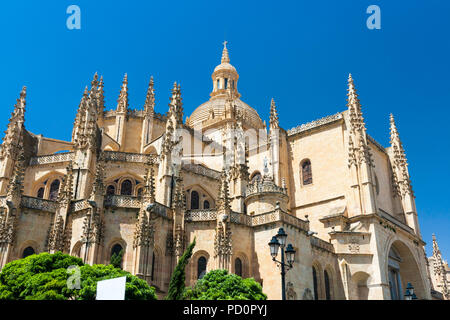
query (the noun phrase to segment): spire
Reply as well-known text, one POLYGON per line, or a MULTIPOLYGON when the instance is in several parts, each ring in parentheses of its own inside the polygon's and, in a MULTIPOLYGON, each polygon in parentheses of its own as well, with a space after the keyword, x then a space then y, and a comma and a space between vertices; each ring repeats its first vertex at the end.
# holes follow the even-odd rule
POLYGON ((272 98, 271 102, 270 117, 270 122, 269 120, 270 127, 271 129, 275 129, 279 128, 279 122, 278 115, 275 102, 273 98, 272 98))
POLYGON ((84 132, 85 126, 86 114, 88 98, 88 90, 87 86, 86 86, 77 111, 76 117, 74 123, 73 133, 72 136, 72 140, 74 143, 78 143, 82 138, 84 132))
POLYGON ((25 85, 20 92, 20 96, 15 105, 14 110, 10 117, 7 129, 3 138, 2 148, 0 150, 0 159, 2 159, 6 156, 10 156, 15 160, 20 150, 20 146, 22 142, 22 134, 23 132, 25 119, 24 118, 26 102, 26 89, 25 85))
POLYGON ((221 63, 230 63, 230 60, 227 48, 226 46, 228 42, 226 41, 224 41, 223 44, 224 46, 222 54, 221 63))
POLYGON ((353 79, 351 74, 349 74, 348 83, 348 95, 347 104, 349 112, 351 127, 352 130, 365 130, 364 121, 362 114, 360 101, 357 94, 353 79))
POLYGON ((438 278, 438 287, 441 287, 441 291, 445 298, 450 299, 449 284, 447 280, 447 274, 440 250, 438 246, 438 245, 435 234, 432 235, 433 239, 433 261, 434 273, 438 278))
POLYGON ((128 108, 128 89, 127 84, 128 86, 127 74, 125 74, 123 80, 121 89, 118 100, 117 111, 118 112, 126 113, 128 108))
POLYGON ((408 165, 405 152, 402 145, 396 125, 394 117, 391 113, 390 115, 390 140, 393 156, 394 181, 393 182, 397 190, 400 195, 409 194, 413 194, 411 183, 408 172, 407 167, 408 165))
POLYGON ((183 122, 183 111, 181 93, 180 85, 178 85, 175 81, 174 84, 172 91, 172 95, 170 99, 169 110, 169 114, 170 114, 174 115, 176 120, 177 124, 182 124, 183 122))
POLYGON ((97 112, 99 116, 103 116, 103 114, 105 106, 104 87, 103 76, 100 77, 100 82, 99 82, 97 95, 98 99, 97 106, 97 112))
POLYGON ((151 76, 147 92, 146 100, 145 101, 144 108, 145 114, 152 114, 154 110, 155 103, 154 88, 154 83, 153 76, 151 76))

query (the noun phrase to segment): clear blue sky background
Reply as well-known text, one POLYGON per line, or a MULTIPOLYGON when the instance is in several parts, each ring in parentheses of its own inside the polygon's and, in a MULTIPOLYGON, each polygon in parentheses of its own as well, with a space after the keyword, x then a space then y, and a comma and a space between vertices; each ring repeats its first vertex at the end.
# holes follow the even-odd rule
POLYGON ((279 109, 281 126, 286 129, 345 109, 348 72, 353 74, 363 107, 368 132, 385 147, 389 144, 389 112, 394 113, 407 154, 423 237, 427 244, 427 254, 431 253, 431 233, 436 232, 444 258, 450 259, 449 143, 450 89, 450 40, 450 1, 363 1, 231 1, 105 1, 60 0, 56 1, 10 1, 2 3, 0 14, 1 49, 0 106, 0 129, 5 130, 10 113, 22 86, 28 86, 26 126, 29 131, 49 137, 70 140, 75 113, 84 88, 97 70, 104 77, 107 108, 115 108, 123 74, 128 72, 130 108, 142 108, 150 75, 155 76, 158 112, 166 112, 173 81, 180 81, 186 116, 207 99, 212 88, 211 73, 220 60, 223 39, 228 40, 231 60, 240 74, 239 88, 243 99, 258 111, 267 122, 271 96, 275 98, 279 109), (366 26, 366 7, 375 3, 381 7, 381 30, 369 30, 366 26), (76 3, 81 9, 81 30, 67 30, 66 25, 66 7, 76 3))

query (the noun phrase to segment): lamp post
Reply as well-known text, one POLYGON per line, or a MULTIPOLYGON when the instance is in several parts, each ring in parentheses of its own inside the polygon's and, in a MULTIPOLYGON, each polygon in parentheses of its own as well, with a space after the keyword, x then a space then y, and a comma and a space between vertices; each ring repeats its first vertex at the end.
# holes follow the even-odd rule
POLYGON ((283 228, 280 228, 276 236, 273 236, 271 240, 268 244, 270 248, 270 252, 272 259, 277 265, 281 267, 281 274, 282 296, 282 300, 286 300, 285 279, 285 275, 288 270, 292 268, 295 258, 295 251, 291 244, 286 245, 287 234, 285 232, 283 228), (275 260, 278 254, 278 250, 281 246, 281 261, 275 260))
POLYGON ((405 300, 416 300, 418 299, 414 292, 414 288, 410 282, 409 283, 408 281, 407 286, 405 293, 405 300))

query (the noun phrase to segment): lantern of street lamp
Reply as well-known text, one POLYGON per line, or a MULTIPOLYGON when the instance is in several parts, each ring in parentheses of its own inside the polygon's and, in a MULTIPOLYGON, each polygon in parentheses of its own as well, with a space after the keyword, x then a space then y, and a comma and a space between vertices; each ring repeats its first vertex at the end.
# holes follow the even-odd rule
POLYGON ((278 241, 276 235, 275 237, 274 235, 269 243, 271 257, 275 259, 278 253, 278 250, 280 246, 280 243, 278 241))
POLYGON ((292 246, 292 244, 288 244, 288 245, 285 252, 286 254, 286 259, 287 263, 291 266, 293 263, 295 259, 295 252, 296 252, 292 246))
POLYGON ((287 235, 284 230, 283 228, 280 228, 276 236, 277 239, 280 244, 281 247, 284 248, 286 244, 287 235))

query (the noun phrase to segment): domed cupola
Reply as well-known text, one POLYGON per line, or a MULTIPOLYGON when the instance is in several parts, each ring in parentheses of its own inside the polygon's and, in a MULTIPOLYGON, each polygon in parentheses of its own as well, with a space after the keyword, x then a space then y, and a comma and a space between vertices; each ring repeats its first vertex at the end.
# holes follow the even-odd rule
POLYGON ((228 41, 224 41, 224 46, 221 60, 221 64, 216 67, 212 75, 213 85, 213 90, 210 95, 214 98, 215 97, 222 97, 227 95, 227 91, 235 98, 241 97, 237 90, 237 84, 239 76, 234 66, 230 64, 230 60, 228 51, 226 46, 228 41))
POLYGON ((256 129, 264 129, 265 126, 255 109, 252 108, 240 99, 241 95, 237 90, 237 84, 239 77, 235 67, 231 65, 226 41, 225 41, 220 64, 215 68, 212 75, 213 85, 213 90, 210 95, 210 99, 206 102, 202 104, 194 110, 190 117, 186 118, 186 124, 193 128, 200 125, 203 129, 213 126, 222 125, 228 121, 235 121, 237 112, 242 115, 244 127, 250 127, 256 129))

